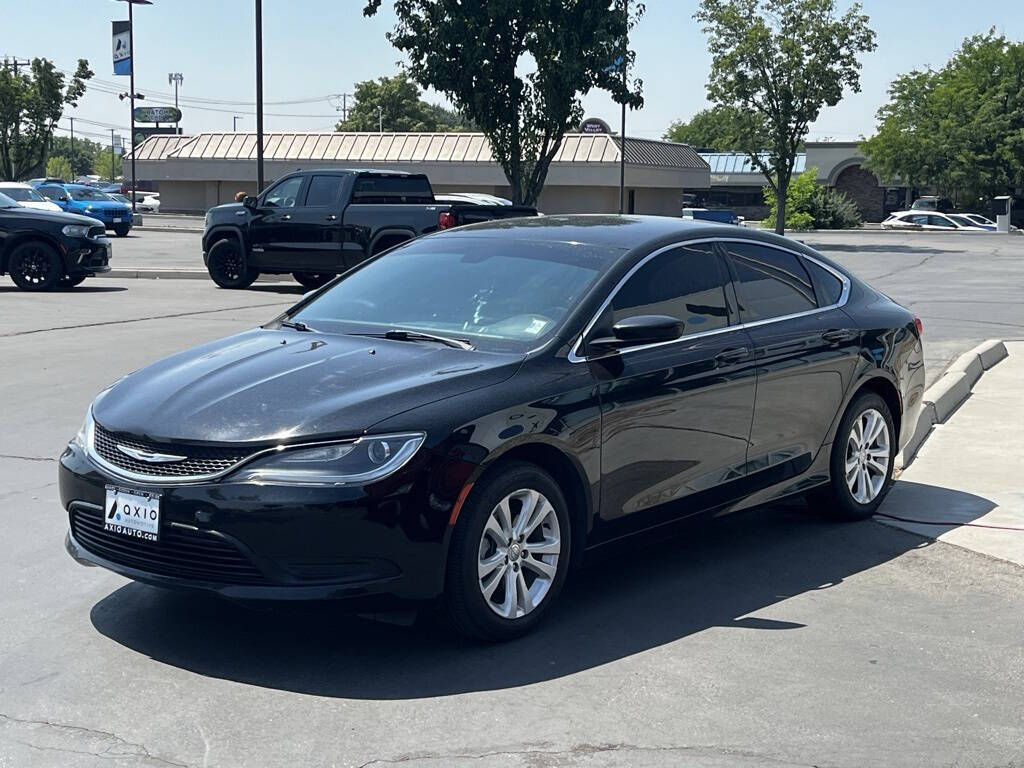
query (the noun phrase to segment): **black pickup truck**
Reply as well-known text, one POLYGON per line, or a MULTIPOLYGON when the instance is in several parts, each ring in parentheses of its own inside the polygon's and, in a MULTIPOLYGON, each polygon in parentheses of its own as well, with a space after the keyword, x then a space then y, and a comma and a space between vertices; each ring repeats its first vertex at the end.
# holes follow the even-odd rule
POLYGON ((477 221, 538 215, 534 208, 504 205, 449 204, 437 202, 426 175, 387 171, 327 169, 300 171, 283 176, 257 197, 246 197, 243 202, 213 207, 206 215, 202 245, 206 267, 213 281, 223 288, 247 288, 261 274, 292 274, 302 285, 313 288, 319 286, 367 258, 420 235, 477 221))

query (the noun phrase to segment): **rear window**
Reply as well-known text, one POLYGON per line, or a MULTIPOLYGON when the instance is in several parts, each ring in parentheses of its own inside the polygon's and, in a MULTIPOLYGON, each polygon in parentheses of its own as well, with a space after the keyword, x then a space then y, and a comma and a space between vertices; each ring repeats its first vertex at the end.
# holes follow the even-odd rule
POLYGON ((352 199, 353 203, 374 204, 428 204, 434 202, 433 194, 428 179, 420 177, 383 176, 359 176, 356 181, 352 199))
POLYGON ((318 175, 311 178, 307 194, 305 206, 328 206, 334 204, 338 198, 343 177, 332 175, 318 175))

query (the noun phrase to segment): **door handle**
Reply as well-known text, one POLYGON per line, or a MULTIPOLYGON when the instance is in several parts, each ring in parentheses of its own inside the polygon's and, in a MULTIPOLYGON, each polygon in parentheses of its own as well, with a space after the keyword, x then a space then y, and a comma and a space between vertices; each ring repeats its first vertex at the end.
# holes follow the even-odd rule
POLYGON ((292 219, 290 214, 283 214, 280 218, 280 220, 285 221, 292 219))
POLYGON ((859 336, 859 331, 851 329, 832 329, 823 332, 821 336, 824 341, 831 343, 839 343, 853 340, 859 336))
POLYGON ((247 215, 247 211, 243 210, 239 211, 238 211, 234 214, 237 216, 243 216, 247 215))
POLYGON ((734 363, 742 361, 746 359, 750 356, 750 350, 746 347, 735 347, 733 348, 726 348, 715 355, 715 361, 719 363, 734 363))
POLYGON ((337 216, 333 214, 331 214, 326 217, 327 222, 328 221, 333 221, 337 220, 337 216))

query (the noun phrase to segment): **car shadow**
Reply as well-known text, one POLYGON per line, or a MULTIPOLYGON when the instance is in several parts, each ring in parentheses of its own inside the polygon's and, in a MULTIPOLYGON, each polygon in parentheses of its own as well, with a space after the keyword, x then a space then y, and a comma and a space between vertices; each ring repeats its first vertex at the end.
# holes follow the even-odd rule
MULTIPOLYGON (((128 290, 125 286, 121 286, 78 285, 73 287, 56 287, 51 290, 39 293, 35 295, 42 295, 58 293, 62 294, 67 293, 93 293, 118 292, 128 290)), ((0 285, 0 293, 26 293, 13 285, 0 285)))
MULTIPOLYGON (((551 680, 616 661, 716 626, 735 630, 800 631, 804 624, 786 620, 785 609, 776 609, 772 619, 749 615, 800 594, 831 588, 854 575, 931 544, 929 540, 877 522, 838 523, 823 519, 800 501, 685 526, 683 535, 654 544, 629 546, 572 575, 555 613, 530 636, 502 645, 478 644, 455 635, 438 612, 412 626, 402 627, 345 616, 330 604, 256 610, 207 596, 170 592, 134 583, 117 590, 93 605, 90 618, 97 631, 122 645, 161 662, 202 675, 264 687, 323 696, 362 699, 412 699, 516 687, 551 680)), ((946 491, 935 502, 964 505, 961 492, 946 491)))
POLYGON ((250 286, 249 291, 268 293, 277 293, 286 294, 303 295, 311 290, 297 284, 271 284, 273 283, 263 284, 257 283, 250 286))

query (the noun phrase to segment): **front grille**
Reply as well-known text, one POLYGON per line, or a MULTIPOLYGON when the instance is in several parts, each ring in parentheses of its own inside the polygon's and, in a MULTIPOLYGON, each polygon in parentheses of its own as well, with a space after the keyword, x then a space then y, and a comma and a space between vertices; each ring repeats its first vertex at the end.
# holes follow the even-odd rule
POLYGON ((86 550, 111 562, 152 574, 196 581, 229 584, 257 584, 265 582, 265 577, 238 549, 220 537, 200 531, 163 525, 157 542, 124 537, 103 529, 103 510, 73 506, 70 513, 70 524, 73 537, 86 550))
POLYGON ((145 476, 176 477, 203 476, 224 472, 249 456, 251 452, 234 448, 207 447, 191 445, 163 444, 118 436, 95 423, 92 443, 95 451, 104 461, 122 470, 145 476), (118 445, 154 453, 187 456, 183 461, 163 463, 151 463, 135 459, 117 450, 118 445))

